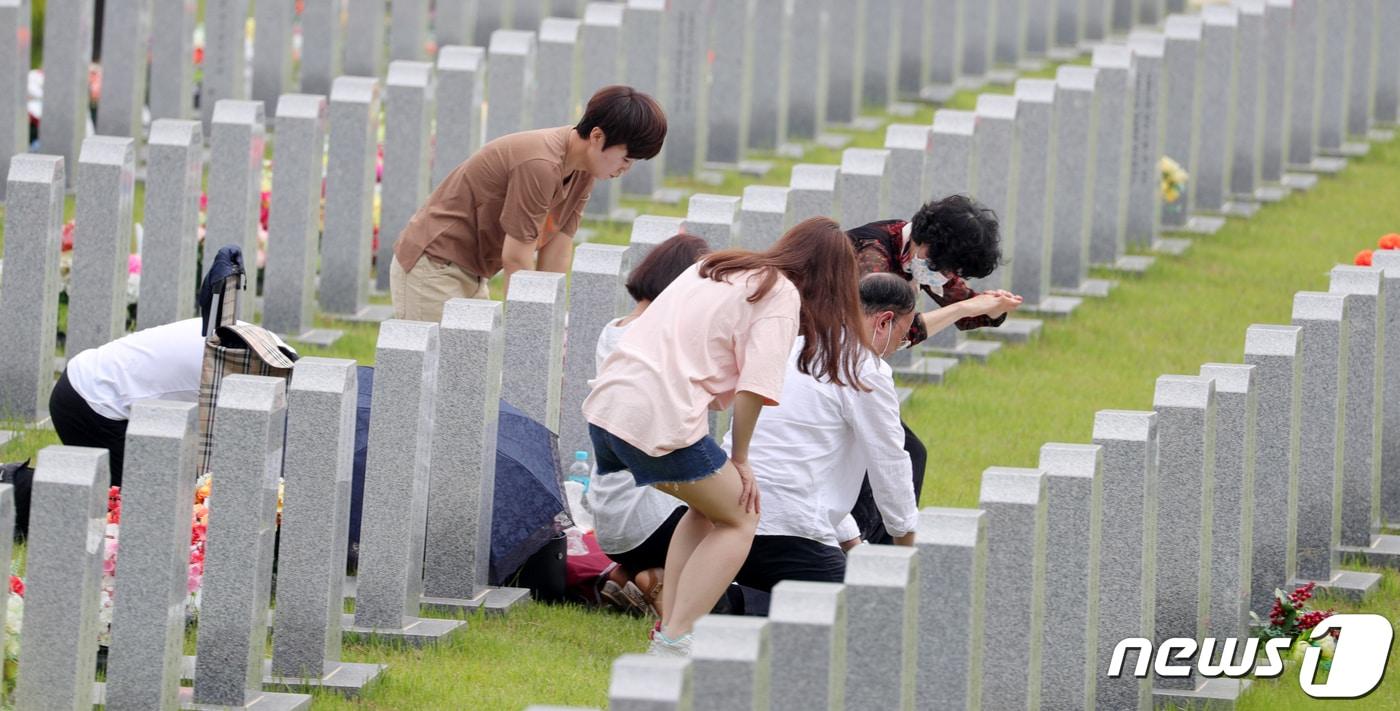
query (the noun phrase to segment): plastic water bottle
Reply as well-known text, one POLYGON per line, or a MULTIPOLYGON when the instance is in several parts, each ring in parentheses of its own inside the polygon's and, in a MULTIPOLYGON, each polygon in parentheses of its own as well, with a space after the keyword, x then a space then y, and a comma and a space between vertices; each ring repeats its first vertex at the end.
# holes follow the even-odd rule
MULTIPOLYGON (((566 495, 575 526, 569 531, 575 531, 581 536, 583 532, 590 531, 594 528, 591 514, 584 503, 584 496, 589 487, 591 467, 588 462, 588 453, 584 451, 576 451, 574 461, 570 466, 564 485, 566 495)), ((573 555, 587 554, 588 550, 582 541, 571 538, 569 542, 569 552, 573 555)))
POLYGON ((574 462, 570 465, 567 477, 568 481, 575 481, 581 484, 586 492, 589 486, 590 480, 591 467, 588 461, 588 452, 584 451, 576 451, 574 457, 574 462))

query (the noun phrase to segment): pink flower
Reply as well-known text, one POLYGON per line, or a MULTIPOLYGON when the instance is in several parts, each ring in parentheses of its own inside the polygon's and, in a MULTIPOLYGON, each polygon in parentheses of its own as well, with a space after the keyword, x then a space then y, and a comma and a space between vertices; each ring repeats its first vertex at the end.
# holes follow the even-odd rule
POLYGON ((138 254, 130 254, 128 258, 128 275, 138 275, 141 273, 142 263, 141 256, 138 254))

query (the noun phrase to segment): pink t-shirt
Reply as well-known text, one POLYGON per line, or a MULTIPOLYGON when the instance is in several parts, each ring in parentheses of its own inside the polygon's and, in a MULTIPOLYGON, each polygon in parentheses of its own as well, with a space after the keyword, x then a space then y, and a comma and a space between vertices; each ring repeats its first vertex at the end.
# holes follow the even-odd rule
POLYGON ((801 300, 796 287, 781 274, 770 291, 755 304, 747 301, 762 281, 758 270, 731 274, 726 283, 700 277, 695 265, 672 282, 631 327, 602 366, 582 409, 587 421, 606 430, 654 458, 691 445, 708 434, 707 411, 728 409, 738 391, 751 391, 775 406, 782 390, 788 356, 797 334, 801 300))

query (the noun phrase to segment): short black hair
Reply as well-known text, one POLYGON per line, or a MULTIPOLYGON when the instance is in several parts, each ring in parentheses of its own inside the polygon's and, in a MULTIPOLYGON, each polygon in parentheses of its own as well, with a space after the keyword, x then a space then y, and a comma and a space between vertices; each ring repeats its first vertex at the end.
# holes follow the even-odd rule
POLYGON ((990 275, 1000 264, 1002 255, 999 243, 999 220, 993 211, 975 200, 964 195, 953 195, 924 204, 912 220, 911 239, 917 245, 927 245, 929 266, 934 271, 949 272, 965 278, 981 278, 990 275))
POLYGON ((860 280, 859 291, 862 308, 867 316, 890 310, 899 317, 914 311, 916 305, 914 288, 908 280, 889 272, 875 272, 866 275, 860 280))
POLYGON ((708 243, 704 239, 694 235, 678 234, 653 248, 641 262, 631 270, 626 282, 626 290, 635 301, 654 301, 668 285, 710 251, 708 243))
POLYGON ((588 102, 583 116, 575 128, 578 135, 586 139, 595 127, 603 131, 605 138, 605 149, 615 145, 626 145, 629 159, 646 160, 655 157, 661 150, 667 131, 667 122, 663 109, 651 96, 624 85, 610 85, 599 89, 588 102))

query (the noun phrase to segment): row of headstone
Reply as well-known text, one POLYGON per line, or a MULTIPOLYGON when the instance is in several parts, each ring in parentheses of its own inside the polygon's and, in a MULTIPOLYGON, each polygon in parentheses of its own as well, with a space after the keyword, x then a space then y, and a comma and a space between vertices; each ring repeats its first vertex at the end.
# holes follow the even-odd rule
MULTIPOLYGON (((199 104, 206 133, 212 128, 214 107, 224 99, 259 101, 270 119, 283 93, 329 94, 341 74, 386 79, 394 61, 428 61, 428 36, 435 37, 440 67, 446 49, 476 46, 504 62, 491 83, 492 125, 485 127, 487 140, 513 130, 571 122, 592 87, 625 81, 657 95, 670 112, 671 133, 666 174, 689 175, 705 160, 734 164, 747 149, 776 149, 790 135, 814 139, 827 123, 853 123, 863 107, 885 107, 900 96, 917 98, 957 84, 964 73, 956 44, 977 45, 979 18, 996 27, 998 59, 1018 63, 1022 45, 1030 56, 1045 57, 1053 31, 1079 37, 1078 6, 1058 18, 1031 2, 1027 21, 999 21, 1008 11, 980 16, 970 0, 795 0, 791 3, 757 3, 747 0, 668 5, 658 0, 630 0, 626 3, 515 3, 498 0, 446 4, 429 29, 429 14, 422 0, 354 0, 341 17, 342 0, 306 2, 299 21, 285 4, 255 5, 253 42, 244 45, 246 2, 223 3, 205 18, 207 40, 199 104), (303 35, 300 77, 293 77, 293 25, 299 22, 303 35), (849 51, 825 52, 826 39, 845 32, 856 38, 849 51), (628 41, 598 39, 588 28, 611 27, 628 41), (657 58, 663 37, 673 55, 657 58), (1025 35, 1003 48, 1007 33, 1025 35), (596 75, 581 77, 577 65, 596 75)), ((95 31, 106 40, 104 92, 96 127, 100 134, 142 138, 142 111, 148 104, 151 118, 188 119, 193 115, 191 48, 197 9, 180 0, 158 0, 121 13, 107 13, 98 29, 86 3, 57 2, 49 11, 45 42, 48 80, 41 150, 76 160, 86 118, 85 61, 95 31), (151 17, 175 18, 175 25, 153 33, 151 17), (146 80, 146 44, 151 44, 149 97, 146 80)), ((17 141, 0 159, 22 151, 24 73, 28 70, 28 46, 20 46, 0 75, 18 82, 9 93, 19 102, 3 109, 17 141)), ((648 196, 657 186, 637 177, 623 189, 648 196)))
POLYGON ((1383 424, 1398 410, 1383 394, 1400 386, 1400 372, 1384 365, 1397 351, 1393 299, 1400 294, 1400 256, 1385 255, 1375 267, 1335 267, 1328 292, 1296 294, 1291 325, 1252 325, 1246 332, 1243 364, 1205 364, 1196 375, 1164 375, 1157 380, 1152 411, 1099 411, 1090 445, 1046 444, 1034 469, 990 468, 983 474, 978 509, 924 509, 913 549, 861 545, 849 555, 845 584, 785 581, 776 586, 768 620, 708 616, 696 624, 694 653, 689 660, 626 655, 614 662, 609 698, 613 708, 910 708, 916 699, 937 699, 947 708, 1152 708, 1155 702, 1191 703, 1236 699, 1248 683, 1198 674, 1197 656, 1208 666, 1230 665, 1253 654, 1254 645, 1238 646, 1249 634, 1249 610, 1267 611, 1276 588, 1307 582, 1358 599, 1377 589, 1379 574, 1343 570, 1338 556, 1353 554, 1373 565, 1400 565, 1400 539, 1379 534, 1381 520, 1395 522, 1396 512, 1376 498, 1400 488, 1400 467, 1383 424), (1157 641, 1180 637, 1218 642, 1173 657, 1188 673, 1165 677, 1148 664, 1157 641), (919 633, 921 622, 937 618, 940 634, 919 633))
MULTIPOLYGON (((171 708, 189 702, 239 707, 303 708, 307 698, 262 692, 270 687, 323 686, 351 692, 375 677, 383 667, 340 661, 341 634, 369 634, 423 644, 458 630, 463 622, 420 617, 420 606, 503 609, 519 602, 524 591, 487 588, 498 403, 503 398, 557 431, 564 368, 564 275, 521 272, 506 304, 461 298, 448 303, 441 324, 387 321, 379 329, 355 614, 341 614, 357 387, 354 362, 310 357, 297 362, 289 385, 278 379, 249 376, 226 377, 216 407, 213 467, 222 483, 218 514, 209 530, 196 658, 180 657, 188 549, 195 414, 193 404, 153 401, 136 406, 128 436, 128 466, 145 473, 125 497, 120 600, 115 607, 111 665, 98 697, 114 708, 171 708), (263 659, 272 577, 278 475, 292 467, 300 473, 288 480, 282 517, 271 659, 263 659), (536 358, 524 378, 503 377, 505 358, 536 358), (260 467, 242 467, 250 452, 259 452, 260 467), (180 678, 193 678, 193 689, 180 690, 180 678)), ((54 446, 40 454, 30 546, 44 557, 30 563, 30 606, 21 695, 35 706, 50 707, 92 694, 99 551, 87 544, 87 526, 72 525, 65 517, 98 518, 106 495, 106 452, 54 446), (75 510, 72 500, 92 502, 75 510)), ((585 245, 576 261, 573 298, 583 313, 614 314, 622 312, 620 274, 629 248, 585 245)), ((15 165, 52 168, 44 184, 61 196, 61 158, 34 156, 15 165)), ((569 327, 579 332, 599 329, 602 324, 576 318, 569 327)), ((8 512, 7 488, 0 492, 0 518, 8 512)))
MULTIPOLYGON (((1023 99, 989 96, 982 99, 978 161, 1013 165, 1013 171, 986 171, 976 177, 973 191, 1000 213, 1013 274, 996 274, 981 285, 1005 284, 1031 298, 1031 306, 1052 313, 1072 309, 1076 297, 1049 296, 1050 289, 1069 294, 1102 294, 1107 285, 1085 279, 1089 262, 1122 266, 1135 260, 1121 256, 1123 246, 1156 244, 1154 206, 1159 199, 1151 142, 1138 142, 1136 134, 1156 135, 1152 119, 1165 119, 1153 71, 1155 35, 1141 32, 1130 41, 1131 55, 1109 45, 1096 48, 1095 72, 1067 66, 1055 84, 1026 80, 1023 99), (1056 175, 1035 181, 1034 171, 1019 171, 1020 161, 1046 149, 1062 149, 1082 156, 1087 151, 1095 161, 1056 161, 1056 175), (1095 182, 1093 225, 1086 232, 1074 206, 1086 180, 1095 182), (996 125, 1014 114, 1015 133, 1055 131, 1052 140, 1015 141, 1010 147, 996 125), (1126 99, 1119 91, 1137 70, 1132 103, 1138 109, 1130 130, 1121 125, 1126 99), (1087 137, 1122 136, 1131 150, 1114 140, 1085 142, 1085 118, 1091 126, 1102 120, 1105 129, 1087 137), (1052 96, 1058 107, 1047 117, 1034 110, 1052 96), (1025 191, 997 188, 1013 176, 1025 191), (1126 197, 1113 174, 1130 175, 1126 197), (998 151, 1017 153, 1008 162, 995 157, 998 151), (1040 209, 1043 199, 1056 207, 1055 215, 1040 209)), ((330 99, 330 157, 326 179, 327 223, 319 287, 322 311, 349 317, 366 312, 368 210, 374 129, 377 124, 377 83, 371 79, 341 77, 330 99)), ((794 219, 815 214, 840 214, 839 205, 851 205, 852 216, 840 215, 846 223, 886 214, 886 209, 860 211, 890 203, 894 214, 906 214, 921 194, 937 194, 943 164, 933 158, 925 127, 898 125, 889 127, 882 172, 878 163, 840 173, 833 167, 795 169, 790 197, 796 205, 794 219), (823 189, 805 187, 812 179, 823 185, 835 175, 847 187, 844 193, 828 188, 838 198, 821 206, 823 189), (926 185, 909 178, 922 157, 926 185), (816 197, 815 207, 802 207, 803 202, 816 197)), ((434 79, 431 65, 395 61, 385 101, 387 115, 396 117, 385 148, 384 235, 395 235, 426 192, 425 166, 431 163, 438 174, 445 162, 426 158, 434 79)), ((259 102, 227 102, 217 114, 211 142, 215 153, 231 159, 211 162, 210 232, 215 243, 241 243, 247 255, 257 254, 252 209, 235 209, 256 204, 261 165, 255 157, 267 134, 259 102)), ((273 270, 288 277, 274 279, 264 307, 268 325, 281 333, 306 335, 311 325, 310 291, 315 278, 306 210, 303 198, 276 190, 269 248, 273 270)), ((461 96, 480 96, 480 50, 448 47, 440 59, 444 84, 450 79, 461 96)), ((142 328, 188 313, 190 290, 183 284, 156 284, 144 298, 149 308, 140 311, 142 328)), ((157 189, 147 196, 147 209, 154 215, 169 215, 179 224, 192 218, 189 182, 184 189, 157 189)), ((314 131, 302 136, 289 116, 286 155, 290 165, 313 166, 321 148, 314 131)), ((142 247, 156 264, 184 265, 193 247, 189 240, 166 237, 142 247)), ((1209 10, 1222 33, 1237 25, 1257 32, 1269 23, 1243 21, 1262 7, 1245 1, 1237 23, 1234 10, 1220 6, 1209 10)), ((1264 174, 1281 147, 1269 147, 1266 129, 1260 161, 1237 153, 1231 166, 1235 175, 1264 174)), ((119 279, 82 280, 109 305, 119 306, 122 300, 114 287, 119 279)), ((459 144, 456 155, 470 154, 475 132, 468 131, 461 141, 445 136, 436 145, 459 144)), ((595 7, 583 26, 614 26, 616 17, 595 7)), ((106 309, 80 309, 76 345, 86 345, 82 321, 106 309)), ((196 149, 182 136, 185 167, 199 160, 196 149)), ((381 239, 380 264, 391 258, 393 237, 381 239)), ((1195 26, 1193 18, 1171 17, 1172 31, 1195 26)), ((1214 182, 1221 197, 1226 165, 1219 163, 1214 182)), ((871 161, 871 153, 849 151, 847 161, 871 161)), ((151 159, 163 151, 162 140, 152 140, 151 159)), ((118 265, 118 260, 101 258, 96 270, 118 265)), ((1290 8, 1269 5, 1272 15, 1291 13, 1290 8)), ((1193 181, 1199 191, 1208 180, 1199 174, 1193 181)), ((170 226, 153 230, 156 235, 172 235, 170 226)), ((1239 92, 1242 106, 1255 92, 1239 92)), ((99 344, 110 338, 99 335, 87 340, 99 344)), ((387 281, 388 269, 379 269, 379 281, 387 281)), ((300 184, 278 178, 278 187, 300 184)), ((1228 37, 1209 46, 1228 45, 1228 37)))

